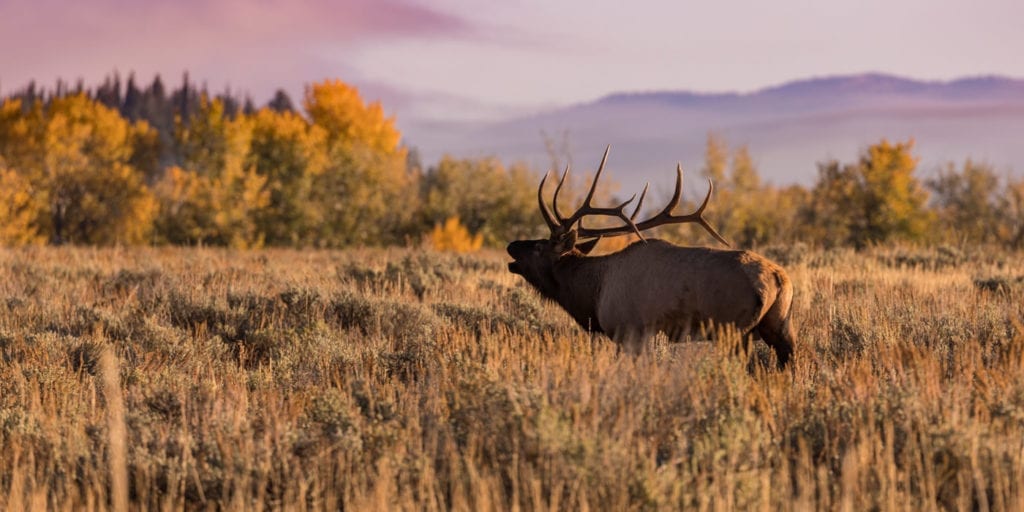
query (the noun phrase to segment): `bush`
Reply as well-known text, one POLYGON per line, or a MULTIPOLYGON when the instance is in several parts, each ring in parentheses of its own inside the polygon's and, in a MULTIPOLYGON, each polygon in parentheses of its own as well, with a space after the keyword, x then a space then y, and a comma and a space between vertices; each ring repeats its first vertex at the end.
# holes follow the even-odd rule
POLYGON ((447 218, 443 223, 436 224, 433 229, 428 238, 430 246, 435 250, 462 253, 476 252, 482 247, 483 241, 483 237, 481 234, 473 235, 460 223, 458 216, 447 218))

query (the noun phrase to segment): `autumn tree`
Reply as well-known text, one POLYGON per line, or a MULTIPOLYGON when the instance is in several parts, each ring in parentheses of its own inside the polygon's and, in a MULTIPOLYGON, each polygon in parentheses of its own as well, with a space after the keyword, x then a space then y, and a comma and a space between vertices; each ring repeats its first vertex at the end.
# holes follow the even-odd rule
POLYGON ((213 177, 175 167, 170 168, 163 179, 156 185, 156 194, 161 208, 155 222, 160 242, 184 245, 208 245, 223 246, 245 249, 263 245, 263 235, 255 220, 259 211, 270 203, 265 188, 266 180, 250 169, 246 170, 232 165, 213 177))
POLYGON ((41 172, 44 149, 43 143, 46 124, 44 120, 43 103, 39 101, 26 102, 20 99, 15 98, 4 100, 0 106, 0 157, 3 165, 12 170, 20 170, 24 173, 34 170, 41 172))
POLYGON ((1010 247, 1017 250, 1024 248, 1024 179, 1019 178, 1010 180, 1006 186, 1005 193, 1001 195, 999 202, 999 208, 1001 212, 1000 219, 997 230, 1000 241, 1010 247))
POLYGON ((158 242, 185 245, 211 244, 217 232, 215 219, 216 211, 215 205, 210 204, 211 185, 209 179, 191 171, 186 171, 176 166, 167 169, 164 176, 156 185, 154 190, 159 204, 159 212, 155 220, 155 228, 158 242))
POLYGON ((767 242, 775 231, 768 213, 775 207, 768 201, 775 192, 763 186, 754 162, 746 146, 741 146, 733 153, 728 178, 719 186, 716 204, 719 216, 726 218, 722 229, 727 229, 731 232, 735 243, 740 247, 750 247, 767 242))
MULTIPOLYGON (((747 146, 741 146, 731 151, 723 136, 712 133, 707 138, 704 163, 700 173, 714 184, 713 199, 704 216, 736 247, 747 248, 765 244, 792 240, 794 235, 791 229, 797 217, 797 207, 802 198, 793 188, 779 189, 769 184, 763 183, 755 162, 747 146)), ((691 233, 687 239, 696 241, 695 235, 691 233)))
POLYGON ((83 92, 54 98, 45 104, 22 105, 17 100, 5 102, 0 118, 0 150, 6 166, 28 183, 39 206, 34 224, 36 231, 55 244, 132 244, 147 242, 155 209, 152 196, 134 162, 139 161, 142 148, 151 143, 153 132, 145 122, 129 123, 115 111, 89 98, 83 92))
POLYGON ((836 161, 820 164, 818 180, 812 192, 813 197, 804 212, 804 218, 814 226, 815 238, 826 243, 847 243, 859 248, 896 239, 920 240, 924 236, 930 220, 930 213, 925 208, 927 193, 914 175, 918 159, 911 154, 913 141, 893 144, 883 140, 863 152, 858 162, 844 165, 836 161))
POLYGON ((451 217, 442 223, 436 224, 427 238, 429 246, 435 250, 462 253, 468 253, 477 251, 482 247, 483 239, 481 234, 473 235, 462 225, 457 217, 451 217))
POLYGON ((393 119, 386 116, 379 102, 365 103, 356 88, 337 80, 315 83, 307 88, 304 105, 311 121, 323 130, 326 161, 323 172, 314 177, 313 197, 320 214, 317 237, 320 244, 331 246, 362 244, 382 244, 400 241, 398 235, 406 229, 417 207, 412 178, 406 168, 406 148, 400 144, 401 133, 395 128, 393 119))
POLYGON ((435 166, 428 170, 421 184, 422 203, 421 212, 421 224, 427 227, 441 224, 452 218, 458 218, 460 222, 470 233, 482 236, 485 244, 492 246, 502 246, 511 240, 539 235, 540 219, 537 213, 536 192, 536 174, 520 163, 507 168, 497 158, 461 159, 446 156, 435 166))
POLYGON ((269 203, 269 195, 266 189, 267 178, 258 174, 255 168, 248 159, 253 133, 251 120, 242 116, 233 118, 227 114, 225 105, 218 99, 210 100, 204 98, 195 114, 187 122, 179 119, 176 131, 176 143, 182 152, 183 166, 170 168, 156 188, 160 207, 156 223, 161 241, 168 243, 220 245, 241 248, 262 246, 265 237, 257 220, 269 203))
POLYGON ((315 242, 314 237, 320 214, 318 207, 313 201, 313 191, 314 181, 323 174, 327 163, 326 142, 326 132, 319 126, 313 125, 296 113, 286 110, 279 112, 265 107, 251 117, 252 135, 246 165, 266 180, 268 205, 259 212, 257 222, 269 245, 309 245, 315 242))
POLYGON ((45 242, 45 237, 40 233, 37 224, 41 206, 36 199, 33 188, 27 179, 13 170, 0 168, 0 245, 21 245, 45 242))
POLYGON ((770 206, 764 213, 767 222, 771 225, 773 230, 765 242, 769 244, 783 244, 807 240, 802 219, 801 212, 811 200, 810 190, 802 185, 793 184, 773 190, 771 195, 767 200, 770 206))
POLYGON ((720 184, 724 183, 726 179, 729 154, 729 150, 728 145, 724 137, 719 134, 713 132, 709 132, 706 139, 704 164, 700 172, 703 177, 710 180, 715 183, 720 184))
POLYGON ((927 186, 932 192, 932 202, 938 218, 937 228, 948 234, 946 238, 969 240, 973 242, 993 242, 999 238, 998 227, 1000 223, 1000 196, 1001 190, 999 177, 989 164, 978 163, 968 159, 958 171, 952 163, 948 164, 938 172, 937 176, 927 181, 927 186))

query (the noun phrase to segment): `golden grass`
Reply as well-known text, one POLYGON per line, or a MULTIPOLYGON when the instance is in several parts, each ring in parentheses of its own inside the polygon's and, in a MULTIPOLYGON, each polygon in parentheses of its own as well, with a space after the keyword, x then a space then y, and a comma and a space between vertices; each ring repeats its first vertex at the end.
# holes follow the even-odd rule
POLYGON ((731 355, 735 337, 712 345, 671 346, 658 341, 642 358, 620 355, 609 341, 580 332, 556 306, 542 301, 504 266, 504 255, 451 256, 397 249, 336 252, 34 248, 0 251, 0 509, 103 510, 115 508, 125 473, 130 510, 226 509, 231 510, 422 510, 836 509, 845 510, 1024 509, 1024 264, 1022 255, 948 250, 880 249, 863 253, 768 250, 783 261, 797 287, 794 316, 800 338, 791 372, 770 372, 772 354, 758 342, 749 360, 731 355), (113 359, 103 360, 110 349, 117 355, 119 379, 109 375, 113 359))

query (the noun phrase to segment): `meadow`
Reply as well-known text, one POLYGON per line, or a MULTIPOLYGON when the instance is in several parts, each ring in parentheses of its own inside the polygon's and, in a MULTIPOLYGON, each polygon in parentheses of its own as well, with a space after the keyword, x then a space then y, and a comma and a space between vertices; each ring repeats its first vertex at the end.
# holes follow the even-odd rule
POLYGON ((506 268, 503 252, 455 255, 400 248, 344 251, 42 248, 0 249, 0 510, 105 510, 128 502, 131 510, 959 510, 1022 510, 1024 501, 1024 254, 977 248, 884 247, 857 252, 794 246, 763 250, 786 267, 796 287, 793 317, 799 338, 791 368, 775 372, 770 350, 757 341, 747 356, 737 356, 738 336, 726 332, 718 342, 672 345, 658 339, 641 358, 620 354, 609 340, 583 332, 554 304, 546 303, 506 268))

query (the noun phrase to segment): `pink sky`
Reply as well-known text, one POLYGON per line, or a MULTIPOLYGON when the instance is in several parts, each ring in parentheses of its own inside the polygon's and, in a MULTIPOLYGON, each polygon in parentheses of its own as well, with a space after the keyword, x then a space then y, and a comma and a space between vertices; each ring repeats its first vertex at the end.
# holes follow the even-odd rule
POLYGON ((144 83, 160 72, 167 84, 176 85, 184 70, 217 92, 227 87, 250 94, 261 104, 280 86, 298 98, 304 83, 337 77, 360 86, 370 99, 383 99, 386 108, 397 115, 433 119, 500 116, 548 106, 588 101, 614 91, 666 89, 748 90, 808 76, 879 71, 926 79, 948 79, 966 75, 997 74, 1024 77, 1023 3, 1016 0, 860 0, 853 2, 726 0, 715 2, 576 0, 338 0, 189 0, 129 1, 0 0, 0 94, 22 87, 32 79, 49 86, 59 77, 94 84, 113 71, 134 71, 144 83))

